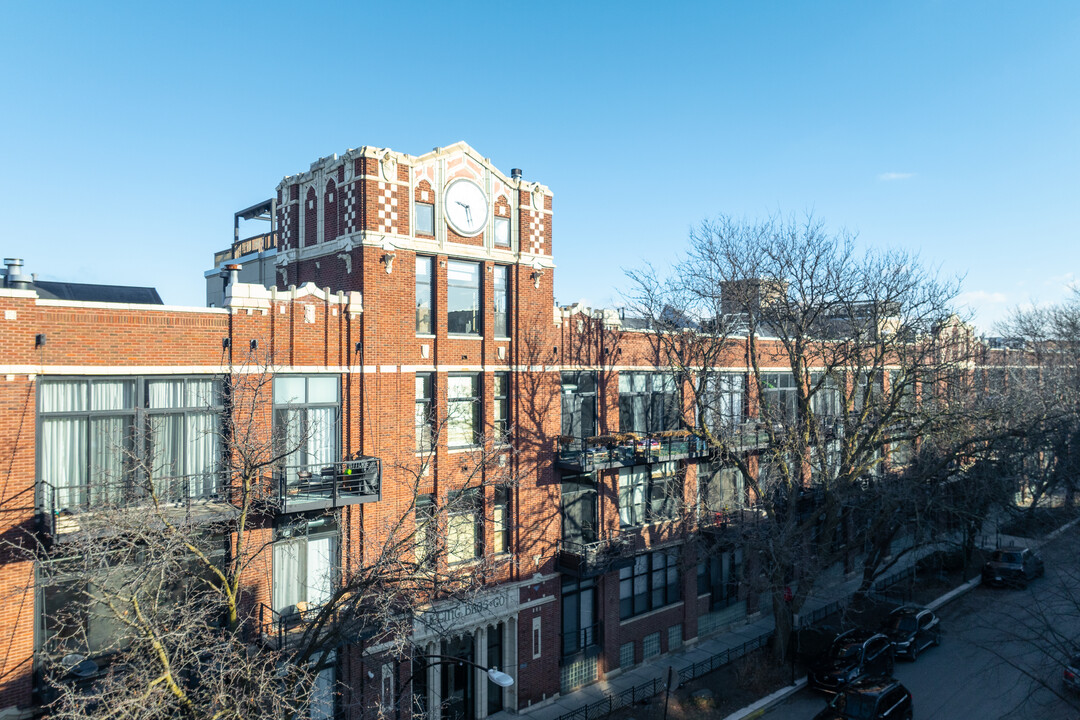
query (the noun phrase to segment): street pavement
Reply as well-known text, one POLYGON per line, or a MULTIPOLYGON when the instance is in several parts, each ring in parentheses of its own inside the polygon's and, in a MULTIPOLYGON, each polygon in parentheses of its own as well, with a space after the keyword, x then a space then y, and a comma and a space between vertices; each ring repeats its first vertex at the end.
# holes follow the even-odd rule
MULTIPOLYGON (((980 587, 939 609, 944 633, 941 646, 922 653, 917 662, 897 661, 895 676, 913 693, 915 720, 978 719, 1072 720, 1080 717, 1080 699, 1061 688, 1061 667, 1044 656, 1045 643, 1030 640, 1045 633, 1044 621, 1076 633, 1080 626, 1080 574, 1073 549, 1080 538, 1080 531, 1075 527, 1040 550, 1046 562, 1046 576, 1031 583, 1027 589, 996 589, 980 587), (1071 598, 1061 595, 1063 588, 1071 598)), ((760 717, 772 720, 808 720, 824 707, 827 698, 804 688, 760 717)))

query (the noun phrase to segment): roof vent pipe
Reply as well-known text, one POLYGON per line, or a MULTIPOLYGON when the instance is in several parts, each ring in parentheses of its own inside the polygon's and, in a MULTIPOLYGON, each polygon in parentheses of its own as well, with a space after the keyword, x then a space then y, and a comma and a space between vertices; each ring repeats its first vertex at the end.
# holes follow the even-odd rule
POLYGON ((31 278, 22 273, 23 260, 19 258, 4 258, 3 262, 6 268, 4 287, 16 289, 29 289, 31 282, 31 278))
POLYGON ((522 177, 522 170, 519 168, 511 168, 511 178, 515 180, 520 180, 522 177))
POLYGON ((230 264, 225 266, 225 268, 228 272, 228 284, 233 285, 237 284, 239 281, 239 272, 242 268, 242 264, 230 264))

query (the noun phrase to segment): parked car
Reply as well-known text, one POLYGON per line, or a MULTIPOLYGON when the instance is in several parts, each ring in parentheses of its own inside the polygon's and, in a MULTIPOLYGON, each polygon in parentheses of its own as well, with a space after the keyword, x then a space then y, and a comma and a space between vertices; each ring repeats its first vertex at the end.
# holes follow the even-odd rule
POLYGON ((852 683, 836 694, 825 709, 815 716, 814 720, 911 720, 913 716, 913 702, 911 693, 896 679, 889 677, 866 677, 852 683))
POLYGON ((982 571, 982 583, 988 585, 1007 585, 1025 587, 1034 578, 1041 577, 1044 573, 1044 563, 1040 556, 1032 550, 1013 546, 999 549, 994 551, 982 571))
POLYGON ((1076 654, 1070 658, 1063 670, 1063 681, 1066 687, 1075 692, 1080 692, 1080 654, 1076 654))
POLYGON ((917 659, 919 653, 928 647, 940 645, 940 619, 929 609, 916 606, 904 606, 892 611, 880 631, 890 638, 895 656, 905 656, 913 661, 917 659))
POLYGON ((836 637, 827 655, 810 669, 809 682, 811 687, 827 693, 835 693, 845 685, 854 681, 863 676, 891 675, 894 665, 894 661, 891 642, 885 634, 855 628, 836 637))

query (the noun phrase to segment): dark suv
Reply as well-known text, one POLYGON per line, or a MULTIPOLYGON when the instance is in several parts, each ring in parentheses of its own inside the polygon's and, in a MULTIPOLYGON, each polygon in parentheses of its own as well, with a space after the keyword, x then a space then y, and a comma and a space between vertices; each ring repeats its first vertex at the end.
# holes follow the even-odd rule
POLYGON ((914 606, 904 606, 892 611, 886 620, 881 631, 890 638, 895 656, 903 655, 914 661, 920 652, 928 647, 940 645, 940 620, 930 609, 914 606))
POLYGON ((814 720, 910 720, 913 716, 913 705, 911 693, 896 680, 890 677, 872 677, 861 679, 847 686, 833 698, 825 709, 815 716, 814 720))
POLYGON ((1044 563, 1040 556, 1030 549, 1017 547, 1006 547, 994 551, 982 571, 982 583, 988 585, 994 584, 1026 587, 1030 580, 1044 575, 1044 563))
POLYGON ((891 675, 894 665, 894 661, 891 642, 886 635, 869 631, 856 629, 843 633, 836 638, 826 656, 812 667, 809 673, 810 686, 824 692, 835 693, 843 686, 864 676, 879 675, 891 675))

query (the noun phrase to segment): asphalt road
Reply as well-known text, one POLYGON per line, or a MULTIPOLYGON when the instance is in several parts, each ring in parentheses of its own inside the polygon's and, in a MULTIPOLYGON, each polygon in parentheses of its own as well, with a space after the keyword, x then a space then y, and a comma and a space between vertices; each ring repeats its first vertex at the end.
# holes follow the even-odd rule
MULTIPOLYGON (((1073 550, 1080 539, 1080 533, 1075 528, 1044 547, 1041 553, 1046 561, 1046 577, 1034 581, 1027 589, 995 589, 980 587, 940 609, 943 631, 942 646, 926 650, 915 663, 898 659, 894 675, 913 693, 915 720, 975 719, 1080 720, 1080 698, 1062 690, 1060 666, 1043 652, 1053 641, 1047 631, 1057 627, 1075 637, 1080 636, 1080 567, 1073 550)), ((808 720, 824 707, 826 698, 805 688, 761 717, 771 720, 808 720)))

